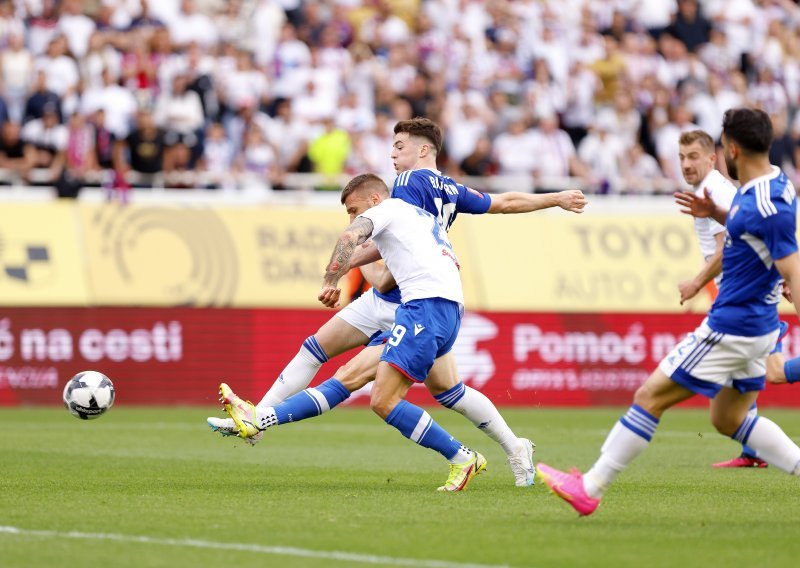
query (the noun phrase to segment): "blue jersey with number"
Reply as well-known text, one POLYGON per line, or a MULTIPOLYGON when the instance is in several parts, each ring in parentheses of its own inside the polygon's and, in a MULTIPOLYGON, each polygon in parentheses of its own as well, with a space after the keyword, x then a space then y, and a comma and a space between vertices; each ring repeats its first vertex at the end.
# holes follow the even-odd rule
POLYGON ((715 331, 749 337, 769 334, 779 327, 776 305, 781 297, 783 279, 775 267, 774 260, 783 258, 797 251, 796 228, 796 194, 793 184, 779 168, 773 167, 772 173, 752 180, 737 191, 728 214, 726 225, 727 234, 723 252, 722 271, 723 275, 718 296, 709 313, 708 325, 715 331))
MULTIPOLYGON (((459 183, 435 170, 429 169, 419 169, 402 172, 395 180, 391 196, 416 206, 434 215, 441 226, 448 231, 459 212, 473 214, 482 214, 487 212, 491 203, 491 198, 487 195, 467 187, 459 183)), ((395 288, 384 294, 375 291, 376 295, 388 301, 399 303, 400 297, 399 288, 395 288)))

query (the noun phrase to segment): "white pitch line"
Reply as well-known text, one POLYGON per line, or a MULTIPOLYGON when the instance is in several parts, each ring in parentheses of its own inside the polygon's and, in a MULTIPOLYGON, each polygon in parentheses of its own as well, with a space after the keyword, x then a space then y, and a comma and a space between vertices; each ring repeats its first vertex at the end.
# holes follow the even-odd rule
POLYGON ((413 566, 427 568, 509 568, 505 565, 467 564, 436 560, 402 558, 343 552, 339 551, 321 551, 291 547, 236 543, 226 543, 193 539, 165 539, 146 536, 103 533, 62 532, 45 530, 32 530, 0 525, 0 533, 15 535, 55 538, 113 541, 208 549, 231 550, 264 554, 336 560, 369 564, 401 566, 413 566))

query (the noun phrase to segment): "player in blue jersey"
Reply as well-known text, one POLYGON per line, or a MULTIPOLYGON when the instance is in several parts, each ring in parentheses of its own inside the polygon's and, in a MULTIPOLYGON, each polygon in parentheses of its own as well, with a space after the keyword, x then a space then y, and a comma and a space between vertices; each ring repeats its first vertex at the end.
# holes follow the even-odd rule
MULTIPOLYGON (((436 158, 441 148, 442 138, 438 125, 427 119, 414 119, 396 124, 392 157, 398 176, 394 186, 394 194, 436 216, 443 228, 449 228, 458 212, 475 213, 523 213, 556 206, 577 213, 581 213, 587 201, 579 190, 543 195, 536 195, 514 192, 497 195, 488 195, 467 188, 440 173, 436 166, 436 158)), ((395 289, 383 293, 373 289, 339 312, 314 335, 306 339, 300 351, 284 370, 257 407, 259 411, 270 411, 281 404, 291 409, 294 421, 306 411, 313 416, 329 410, 328 406, 296 408, 298 402, 308 400, 307 394, 316 395, 314 388, 304 391, 321 365, 331 357, 365 344, 393 325, 395 311, 400 302, 399 291, 395 286, 388 286, 395 289), (300 398, 287 399, 297 393, 300 398)), ((517 485, 523 486, 533 484, 532 447, 530 441, 516 436, 491 402, 485 395, 458 381, 444 382, 433 376, 425 384, 439 403, 464 415, 485 433, 502 446, 508 457, 517 485)), ((335 373, 332 378, 349 393, 359 389, 375 377, 382 346, 378 344, 365 349, 335 373)), ((208 418, 209 426, 225 435, 240 433, 230 419, 208 418)), ((358 249, 351 260, 351 268, 380 257, 374 248, 358 249)), ((371 267, 364 268, 372 283, 379 279, 386 280, 386 273, 371 267)), ((247 440, 259 440, 260 434, 247 440)))
MULTIPOLYGON (((383 348, 371 397, 371 409, 413 442, 441 453, 450 463, 450 475, 439 491, 462 491, 472 478, 486 468, 486 461, 482 455, 465 447, 444 430, 422 409, 404 400, 407 392, 414 382, 424 382, 436 362, 444 379, 454 383, 455 370, 448 357, 457 336, 463 311, 463 295, 458 262, 443 227, 431 213, 399 199, 390 199, 388 188, 380 178, 370 173, 353 178, 343 191, 342 200, 351 217, 351 225, 341 236, 335 247, 323 281, 320 299, 325 305, 336 305, 339 297, 338 281, 349 271, 350 260, 359 245, 371 237, 400 288, 402 302, 396 311, 391 335, 383 348)), ((232 393, 223 383, 220 387, 221 401, 241 432, 250 435, 282 421, 292 420, 291 416, 281 416, 281 408, 259 412, 232 393)), ((308 401, 315 405, 331 407, 343 401, 350 394, 332 378, 308 394, 308 401)))
POLYGON ((784 283, 794 297, 800 298, 800 260, 796 238, 796 195, 794 187, 780 169, 770 164, 768 154, 773 128, 767 114, 759 110, 739 108, 728 110, 723 119, 722 146, 729 174, 741 182, 728 213, 708 199, 688 194, 675 195, 684 210, 698 217, 712 217, 727 226, 722 264, 723 276, 719 293, 704 321, 669 353, 634 396, 634 403, 612 429, 601 449, 600 457, 585 475, 574 469, 567 474, 540 462, 539 475, 555 494, 567 501, 580 515, 591 515, 616 477, 648 446, 663 413, 671 407, 697 394, 711 398, 710 421, 719 432, 753 448, 768 463, 795 476, 800 476, 800 449, 774 422, 762 416, 754 416, 748 412, 765 384, 766 361, 779 336, 779 323, 776 305, 780 299, 784 283))

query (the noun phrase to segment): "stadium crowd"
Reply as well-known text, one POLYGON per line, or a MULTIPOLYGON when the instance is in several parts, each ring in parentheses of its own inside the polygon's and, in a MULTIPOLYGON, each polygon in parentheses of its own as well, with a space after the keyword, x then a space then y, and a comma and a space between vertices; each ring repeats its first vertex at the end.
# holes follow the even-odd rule
POLYGON ((74 195, 83 184, 96 183, 125 188, 130 184, 232 189, 248 186, 286 188, 286 174, 311 171, 331 178, 319 188, 338 188, 338 175, 372 172, 390 179, 394 174, 389 155, 395 121, 423 115, 441 123, 447 139, 440 163, 449 174, 530 179, 538 190, 561 189, 565 179, 576 177, 584 191, 603 193, 648 193, 671 190, 682 183, 678 161, 678 137, 682 130, 700 127, 718 138, 723 111, 744 104, 765 109, 774 120, 776 136, 770 158, 795 179, 800 135, 800 6, 793 0, 69 0, 0 0, 0 181, 55 185, 61 195, 74 195))

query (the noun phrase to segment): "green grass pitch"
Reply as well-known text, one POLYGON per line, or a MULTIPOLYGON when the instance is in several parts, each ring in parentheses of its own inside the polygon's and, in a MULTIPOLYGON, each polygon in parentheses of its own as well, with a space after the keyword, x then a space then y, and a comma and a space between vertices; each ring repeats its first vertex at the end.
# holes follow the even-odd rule
MULTIPOLYGON (((476 478, 464 494, 439 494, 434 489, 446 479, 447 467, 439 455, 407 441, 364 409, 343 409, 312 421, 271 429, 255 449, 233 439, 223 439, 206 428, 205 417, 218 411, 205 408, 129 408, 118 406, 97 421, 81 422, 62 409, 0 409, 0 565, 8 568, 67 567, 300 566, 304 567, 409 566, 448 568, 497 565, 543 567, 602 566, 742 566, 797 567, 800 556, 800 481, 772 468, 765 470, 712 470, 709 463, 736 455, 739 446, 713 432, 705 411, 680 409, 666 415, 650 448, 617 481, 594 516, 581 519, 543 486, 516 488, 500 448, 455 413, 431 409, 432 416, 461 441, 483 452, 489 460, 488 472, 476 478)), ((537 443, 536 458, 558 467, 589 467, 621 409, 528 409, 503 411, 511 427, 537 443)), ((764 414, 776 420, 796 440, 800 440, 800 412, 765 409, 764 414)))

